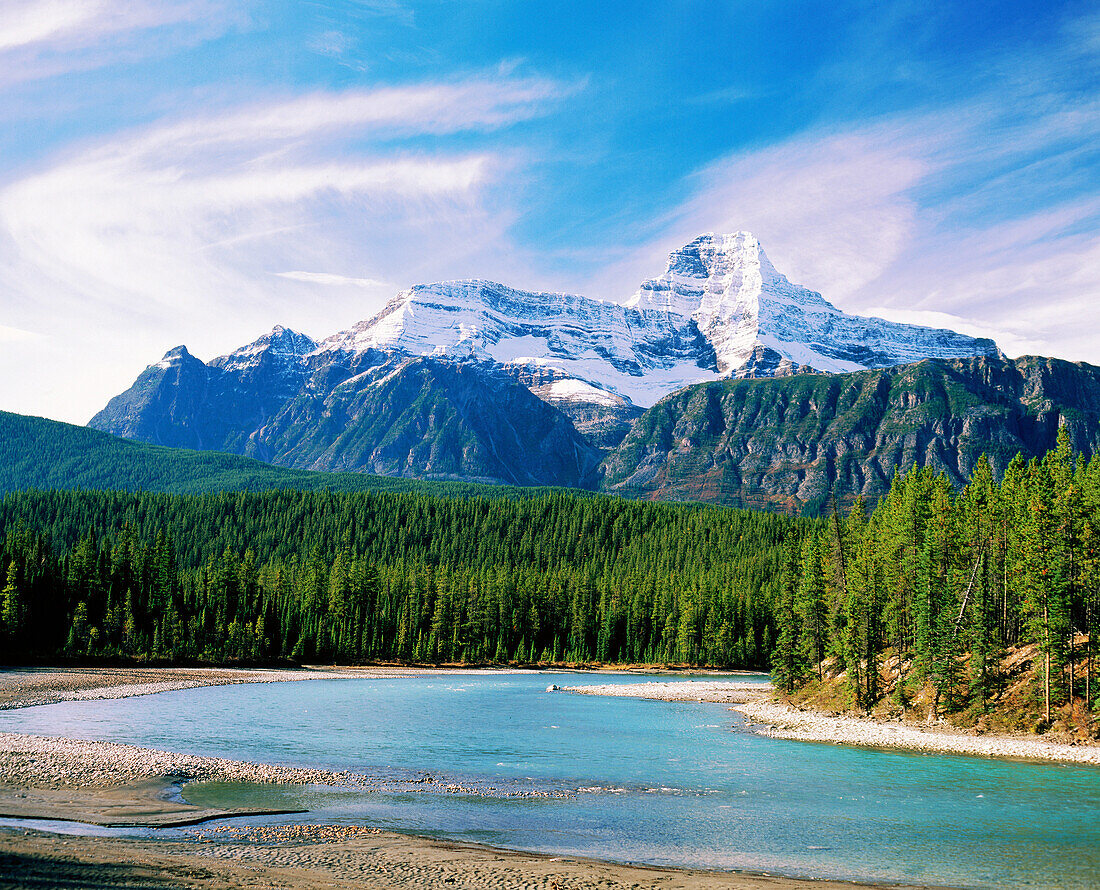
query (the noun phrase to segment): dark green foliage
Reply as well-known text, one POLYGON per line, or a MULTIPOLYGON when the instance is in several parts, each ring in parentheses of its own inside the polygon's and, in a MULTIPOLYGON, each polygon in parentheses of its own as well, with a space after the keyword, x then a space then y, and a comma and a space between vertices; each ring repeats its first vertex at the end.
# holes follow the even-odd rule
POLYGON ((626 439, 604 460, 603 490, 634 496, 697 500, 741 507, 777 509, 805 515, 829 515, 833 496, 847 510, 861 494, 871 506, 887 493, 893 475, 921 465, 946 474, 955 489, 964 487, 983 453, 996 473, 1003 474, 1014 455, 1038 456, 1053 448, 1059 427, 1068 431, 1075 449, 1087 455, 1100 452, 1100 367, 1054 359, 982 357, 969 359, 937 360, 848 374, 805 374, 769 379, 719 381, 685 388, 661 400, 636 421, 626 439))
POLYGON ((1090 709, 1094 698, 1091 640, 1100 580, 1100 458, 1074 460, 1069 433, 1063 428, 1052 451, 1027 463, 1013 459, 999 485, 987 460, 979 460, 970 483, 956 496, 947 478, 923 467, 898 477, 868 520, 859 504, 845 523, 831 522, 833 549, 824 558, 819 534, 807 536, 797 580, 798 606, 792 610, 780 596, 775 617, 783 654, 776 655, 784 680, 806 676, 790 667, 789 651, 797 639, 810 661, 831 653, 840 655, 855 706, 866 709, 879 700, 880 669, 887 652, 903 675, 895 687, 898 701, 905 702, 907 679, 928 688, 930 715, 967 706, 985 711, 997 689, 1000 657, 1008 647, 1031 643, 1036 649, 1037 699, 1048 723, 1052 708, 1082 696, 1090 709))
POLYGON ((3 629, 14 657, 146 657, 220 660, 285 658, 338 661, 393 660, 429 662, 557 661, 668 662, 744 667, 766 667, 776 633, 771 616, 785 552, 799 546, 804 522, 780 516, 695 505, 652 504, 548 491, 528 498, 443 498, 421 493, 311 493, 277 490, 190 496, 79 491, 10 493, 0 500, 0 565, 5 573, 3 629))
POLYGON ((791 545, 786 550, 778 595, 774 605, 777 634, 771 662, 773 682, 781 689, 789 694, 804 681, 807 671, 806 661, 800 647, 800 639, 798 613, 799 561, 800 556, 797 548, 791 545))
POLYGON ((306 491, 423 491, 445 496, 527 496, 541 490, 456 482, 428 482, 358 473, 322 473, 276 467, 246 457, 210 451, 195 451, 144 444, 87 428, 35 417, 0 412, 0 493, 30 489, 85 489, 131 491, 156 491, 191 494, 225 491, 257 491, 278 488, 306 491))

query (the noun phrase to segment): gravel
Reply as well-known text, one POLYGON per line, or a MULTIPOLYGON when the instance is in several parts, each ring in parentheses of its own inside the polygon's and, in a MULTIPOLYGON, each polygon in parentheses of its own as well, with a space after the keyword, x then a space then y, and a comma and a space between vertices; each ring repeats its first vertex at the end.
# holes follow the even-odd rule
POLYGON ((740 704, 733 709, 752 721, 751 729, 761 735, 790 740, 851 745, 939 754, 958 754, 987 757, 1038 760, 1100 765, 1100 746, 1061 744, 1038 739, 1010 736, 980 736, 951 731, 940 727, 922 728, 906 724, 854 717, 824 715, 799 710, 764 698, 740 704))
POLYGON ((1100 745, 1071 745, 1018 736, 978 736, 941 727, 923 727, 869 718, 834 716, 800 710, 773 700, 771 684, 709 681, 646 682, 633 685, 592 685, 565 687, 552 686, 547 690, 581 694, 635 697, 667 701, 708 701, 735 705, 731 709, 746 717, 750 731, 769 737, 797 741, 839 744, 940 754, 951 754, 1100 765, 1100 745))
POLYGON ((713 702, 732 704, 747 702, 762 695, 761 691, 770 689, 768 685, 757 682, 731 681, 657 681, 632 684, 620 684, 569 686, 551 686, 547 690, 589 695, 605 695, 619 697, 632 697, 662 701, 713 702))
POLYGON ((199 781, 236 782, 354 787, 383 791, 450 793, 512 798, 560 798, 572 796, 570 792, 537 788, 506 788, 450 782, 427 774, 405 780, 396 780, 352 772, 285 766, 169 752, 118 743, 0 732, 0 785, 25 788, 66 788, 115 787, 153 778, 177 784, 199 781))

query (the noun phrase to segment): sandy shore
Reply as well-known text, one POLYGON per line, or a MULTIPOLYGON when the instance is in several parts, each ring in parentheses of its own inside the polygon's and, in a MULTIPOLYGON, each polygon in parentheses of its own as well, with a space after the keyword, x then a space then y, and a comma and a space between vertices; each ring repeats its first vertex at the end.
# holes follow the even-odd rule
POLYGON ((904 890, 895 884, 860 885, 833 881, 807 881, 762 875, 638 867, 571 857, 555 857, 438 841, 378 831, 369 827, 292 825, 269 829, 196 832, 193 838, 181 841, 110 838, 66 837, 34 831, 0 831, 0 890, 51 887, 78 888, 248 888, 252 890, 304 890, 308 888, 363 887, 375 890, 411 890, 415 888, 467 888, 471 890, 690 890, 858 890, 904 890))
POLYGON ((152 694, 174 690, 231 684, 285 682, 324 679, 361 679, 421 676, 427 673, 463 674, 471 671, 459 669, 434 670, 384 667, 331 669, 322 667, 305 667, 291 670, 214 668, 0 668, 0 710, 49 704, 62 701, 111 699, 152 694))
MULTIPOLYGON (((639 867, 570 857, 542 856, 388 833, 364 826, 287 825, 253 828, 217 824, 193 830, 182 840, 64 835, 20 828, 0 829, 0 890, 19 887, 286 888, 365 886, 376 888, 440 887, 605 890, 736 888, 743 890, 852 890, 856 888, 893 888, 899 885, 814 881, 764 875, 639 867)), ((112 743, 0 733, 0 814, 11 818, 69 820, 108 825, 168 827, 242 814, 246 811, 208 810, 188 804, 177 793, 187 781, 207 780, 339 785, 410 791, 492 794, 496 789, 443 785, 429 775, 398 784, 363 775, 198 757, 112 743)), ((116 698, 198 686, 327 678, 395 677, 425 673, 398 669, 281 671, 199 669, 0 670, 0 709, 67 700, 116 698)), ((691 683, 691 693, 678 700, 698 700, 698 688, 713 683, 691 683)), ((707 695, 736 694, 730 689, 708 688, 707 695)), ((545 796, 545 791, 508 793, 545 796)))
POLYGON ((630 697, 664 701, 703 702, 714 702, 730 704, 745 703, 759 698, 770 691, 770 685, 757 682, 735 681, 689 681, 656 681, 632 684, 597 684, 577 686, 550 686, 547 691, 558 691, 579 694, 630 697))
POLYGON ((674 681, 623 685, 594 685, 555 687, 555 691, 585 694, 638 697, 666 701, 707 701, 734 705, 731 709, 745 716, 754 732, 770 737, 798 741, 840 744, 928 753, 1036 760, 1100 765, 1100 745, 1072 745, 1019 736, 979 736, 939 726, 924 727, 875 719, 828 715, 800 710, 771 699, 771 685, 734 681, 674 681))

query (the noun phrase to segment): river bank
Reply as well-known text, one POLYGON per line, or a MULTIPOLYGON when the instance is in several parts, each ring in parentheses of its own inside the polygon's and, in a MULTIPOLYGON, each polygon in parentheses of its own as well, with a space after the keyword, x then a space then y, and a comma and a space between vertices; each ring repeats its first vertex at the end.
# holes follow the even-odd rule
POLYGON ((1026 736, 976 735, 944 726, 928 727, 874 718, 829 715, 795 708, 772 698, 770 684, 689 680, 638 684, 626 688, 609 684, 555 687, 555 691, 579 694, 625 696, 665 701, 723 702, 746 718, 752 731, 772 738, 808 742, 839 744, 927 753, 1034 760, 1100 765, 1100 744, 1064 744, 1026 736))
POLYGON ((305 890, 314 888, 369 887, 379 890, 421 890, 425 888, 462 888, 466 890, 756 890, 918 890, 893 884, 855 884, 838 881, 801 880, 769 875, 641 867, 573 857, 547 856, 397 834, 361 826, 287 825, 264 829, 197 830, 184 840, 78 837, 35 831, 0 831, 0 890, 52 887, 77 888, 141 888, 145 890, 194 890, 212 888, 242 890, 305 890))
MULTIPOLYGON (((290 682, 321 679, 349 679, 394 678, 423 675, 430 669, 395 667, 334 668, 308 666, 294 669, 174 667, 138 667, 0 668, 0 711, 67 701, 116 699, 183 689, 246 683, 290 682)), ((462 673, 464 669, 431 669, 431 673, 462 673)))
MULTIPOLYGON (((54 832, 24 826, 0 828, 0 890, 18 887, 194 887, 303 888, 369 885, 378 888, 445 887, 621 890, 643 888, 773 890, 895 888, 892 884, 856 884, 754 874, 642 867, 571 857, 547 856, 389 833, 368 826, 287 824, 251 828, 233 822, 177 831, 170 839, 71 834, 60 822, 54 832)), ((441 785, 429 775, 403 783, 383 783, 371 776, 201 757, 113 743, 0 732, 0 813, 9 818, 163 828, 246 814, 240 810, 210 810, 188 804, 178 792, 190 781, 219 781, 338 785, 429 793, 492 794, 494 789, 441 785)), ((403 669, 264 671, 168 668, 0 671, 0 686, 6 707, 24 707, 36 702, 126 697, 182 688, 240 682, 284 682, 288 680, 407 676, 414 673, 403 669)))

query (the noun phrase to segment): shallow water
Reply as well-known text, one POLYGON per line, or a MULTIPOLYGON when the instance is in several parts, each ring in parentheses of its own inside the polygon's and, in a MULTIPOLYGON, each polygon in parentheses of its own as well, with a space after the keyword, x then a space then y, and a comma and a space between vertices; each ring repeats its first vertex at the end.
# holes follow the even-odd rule
POLYGON ((660 864, 747 869, 804 876, 905 881, 969 887, 1100 887, 1100 768, 875 751, 768 739, 751 734, 725 705, 663 702, 545 692, 549 683, 641 682, 651 678, 550 674, 485 674, 391 680, 335 680, 214 687, 117 700, 67 703, 0 713, 0 730, 101 739, 222 757, 363 772, 386 779, 410 779, 428 772, 436 779, 512 791, 584 791, 563 799, 427 793, 387 793, 345 789, 194 785, 185 790, 189 801, 203 805, 305 807, 316 821, 348 822, 516 848, 660 864))

